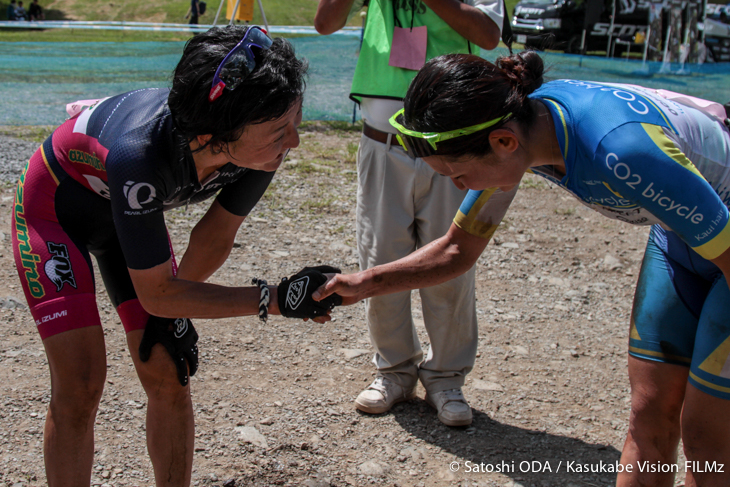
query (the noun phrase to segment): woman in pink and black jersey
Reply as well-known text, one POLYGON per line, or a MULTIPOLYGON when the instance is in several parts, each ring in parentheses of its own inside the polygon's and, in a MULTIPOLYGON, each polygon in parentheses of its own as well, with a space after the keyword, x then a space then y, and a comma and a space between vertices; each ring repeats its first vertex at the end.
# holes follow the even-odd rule
POLYGON ((314 287, 326 279, 323 272, 338 272, 329 266, 305 269, 274 287, 257 278, 253 286, 225 287, 204 282, 226 261, 240 225, 263 194, 289 149, 299 145, 297 128, 301 121, 306 62, 296 58, 288 41, 270 38, 258 27, 227 26, 191 38, 174 73, 171 89, 144 89, 70 106, 71 118, 58 128, 34 155, 19 180, 13 214, 13 247, 19 276, 47 354, 51 374, 52 394, 45 425, 44 450, 48 484, 53 485, 89 485, 94 451, 94 423, 105 380, 106 364, 104 337, 97 308, 91 256, 95 257, 108 294, 122 321, 136 371, 147 394, 147 444, 158 485, 189 485, 193 455, 194 425, 189 380, 197 368, 197 334, 190 319, 257 315, 265 321, 269 313, 324 322, 337 299, 322 304, 310 300, 314 287), (207 211, 191 232, 189 245, 178 266, 175 262, 164 219, 165 210, 210 199, 214 198, 207 211))

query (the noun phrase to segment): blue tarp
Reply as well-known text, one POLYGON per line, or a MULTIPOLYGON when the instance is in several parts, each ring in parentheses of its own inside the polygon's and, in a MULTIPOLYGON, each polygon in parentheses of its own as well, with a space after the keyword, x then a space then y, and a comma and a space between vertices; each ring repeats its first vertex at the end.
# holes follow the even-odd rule
MULTIPOLYGON (((168 87, 172 71, 180 57, 184 42, 84 43, 20 43, 0 42, 0 89, 3 93, 0 114, 0 125, 56 125, 66 118, 65 105, 75 100, 97 98, 145 87, 168 87)), ((680 92, 723 103, 730 101, 730 66, 723 64, 690 65, 685 67, 671 66, 672 73, 662 75, 660 62, 643 65, 640 61, 548 53, 544 57, 548 70, 545 79, 568 78, 596 81, 625 82, 680 92)), ((290 39, 299 55, 309 59, 310 73, 305 101, 304 118, 308 120, 352 120, 353 105, 348 96, 360 39, 354 36, 314 36, 290 39)), ((491 60, 508 52, 500 47, 494 51, 481 51, 484 57, 491 60)))

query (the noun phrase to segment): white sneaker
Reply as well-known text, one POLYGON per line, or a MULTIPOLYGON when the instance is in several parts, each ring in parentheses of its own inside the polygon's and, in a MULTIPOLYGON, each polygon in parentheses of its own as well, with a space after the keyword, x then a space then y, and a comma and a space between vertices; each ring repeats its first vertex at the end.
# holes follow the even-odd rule
POLYGON ((427 392, 425 399, 427 403, 436 409, 438 414, 438 419, 444 424, 448 426, 464 426, 472 424, 472 411, 465 398, 460 388, 437 392, 432 394, 427 392))
POLYGON ((416 394, 415 389, 415 384, 411 389, 406 389, 384 376, 378 376, 370 386, 359 394, 355 401, 355 405, 358 410, 371 414, 378 414, 383 413, 391 409, 394 404, 415 398, 416 394))

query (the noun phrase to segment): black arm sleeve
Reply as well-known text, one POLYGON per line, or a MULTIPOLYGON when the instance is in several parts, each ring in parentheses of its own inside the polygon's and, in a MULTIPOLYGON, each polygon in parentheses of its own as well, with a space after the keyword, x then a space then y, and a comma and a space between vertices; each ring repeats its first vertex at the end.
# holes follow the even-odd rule
POLYGON ((267 172, 250 170, 236 181, 224 187, 217 196, 217 200, 227 211, 238 216, 247 216, 256 204, 261 198, 268 187, 276 172, 267 172))

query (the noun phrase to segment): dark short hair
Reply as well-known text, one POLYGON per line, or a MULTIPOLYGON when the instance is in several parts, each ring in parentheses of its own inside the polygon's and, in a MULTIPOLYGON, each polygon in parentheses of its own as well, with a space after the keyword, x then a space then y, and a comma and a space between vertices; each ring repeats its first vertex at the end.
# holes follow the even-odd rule
MULTIPOLYGON (((423 132, 443 132, 475 125, 513 113, 508 119, 528 125, 534 120, 534 113, 527 96, 542 85, 544 66, 539 55, 533 51, 526 51, 522 53, 499 57, 494 64, 476 55, 452 54, 433 58, 421 69, 409 87, 404 103, 404 121, 407 128, 423 132)), ((499 123, 489 129, 438 143, 437 155, 452 157, 485 155, 490 152, 489 133, 503 124, 499 123)))
POLYGON ((306 86, 305 77, 308 67, 306 60, 296 58, 292 44, 282 38, 276 38, 269 49, 259 51, 256 56, 257 64, 252 73, 234 90, 224 90, 221 96, 212 103, 208 99, 215 72, 224 58, 244 36, 249 26, 228 25, 224 27, 217 27, 195 36, 186 43, 182 57, 174 71, 168 102, 175 127, 189 140, 193 140, 196 136, 210 134, 213 138, 207 143, 217 151, 227 151, 227 144, 238 139, 247 125, 262 123, 280 118, 296 103, 302 98, 306 86))

